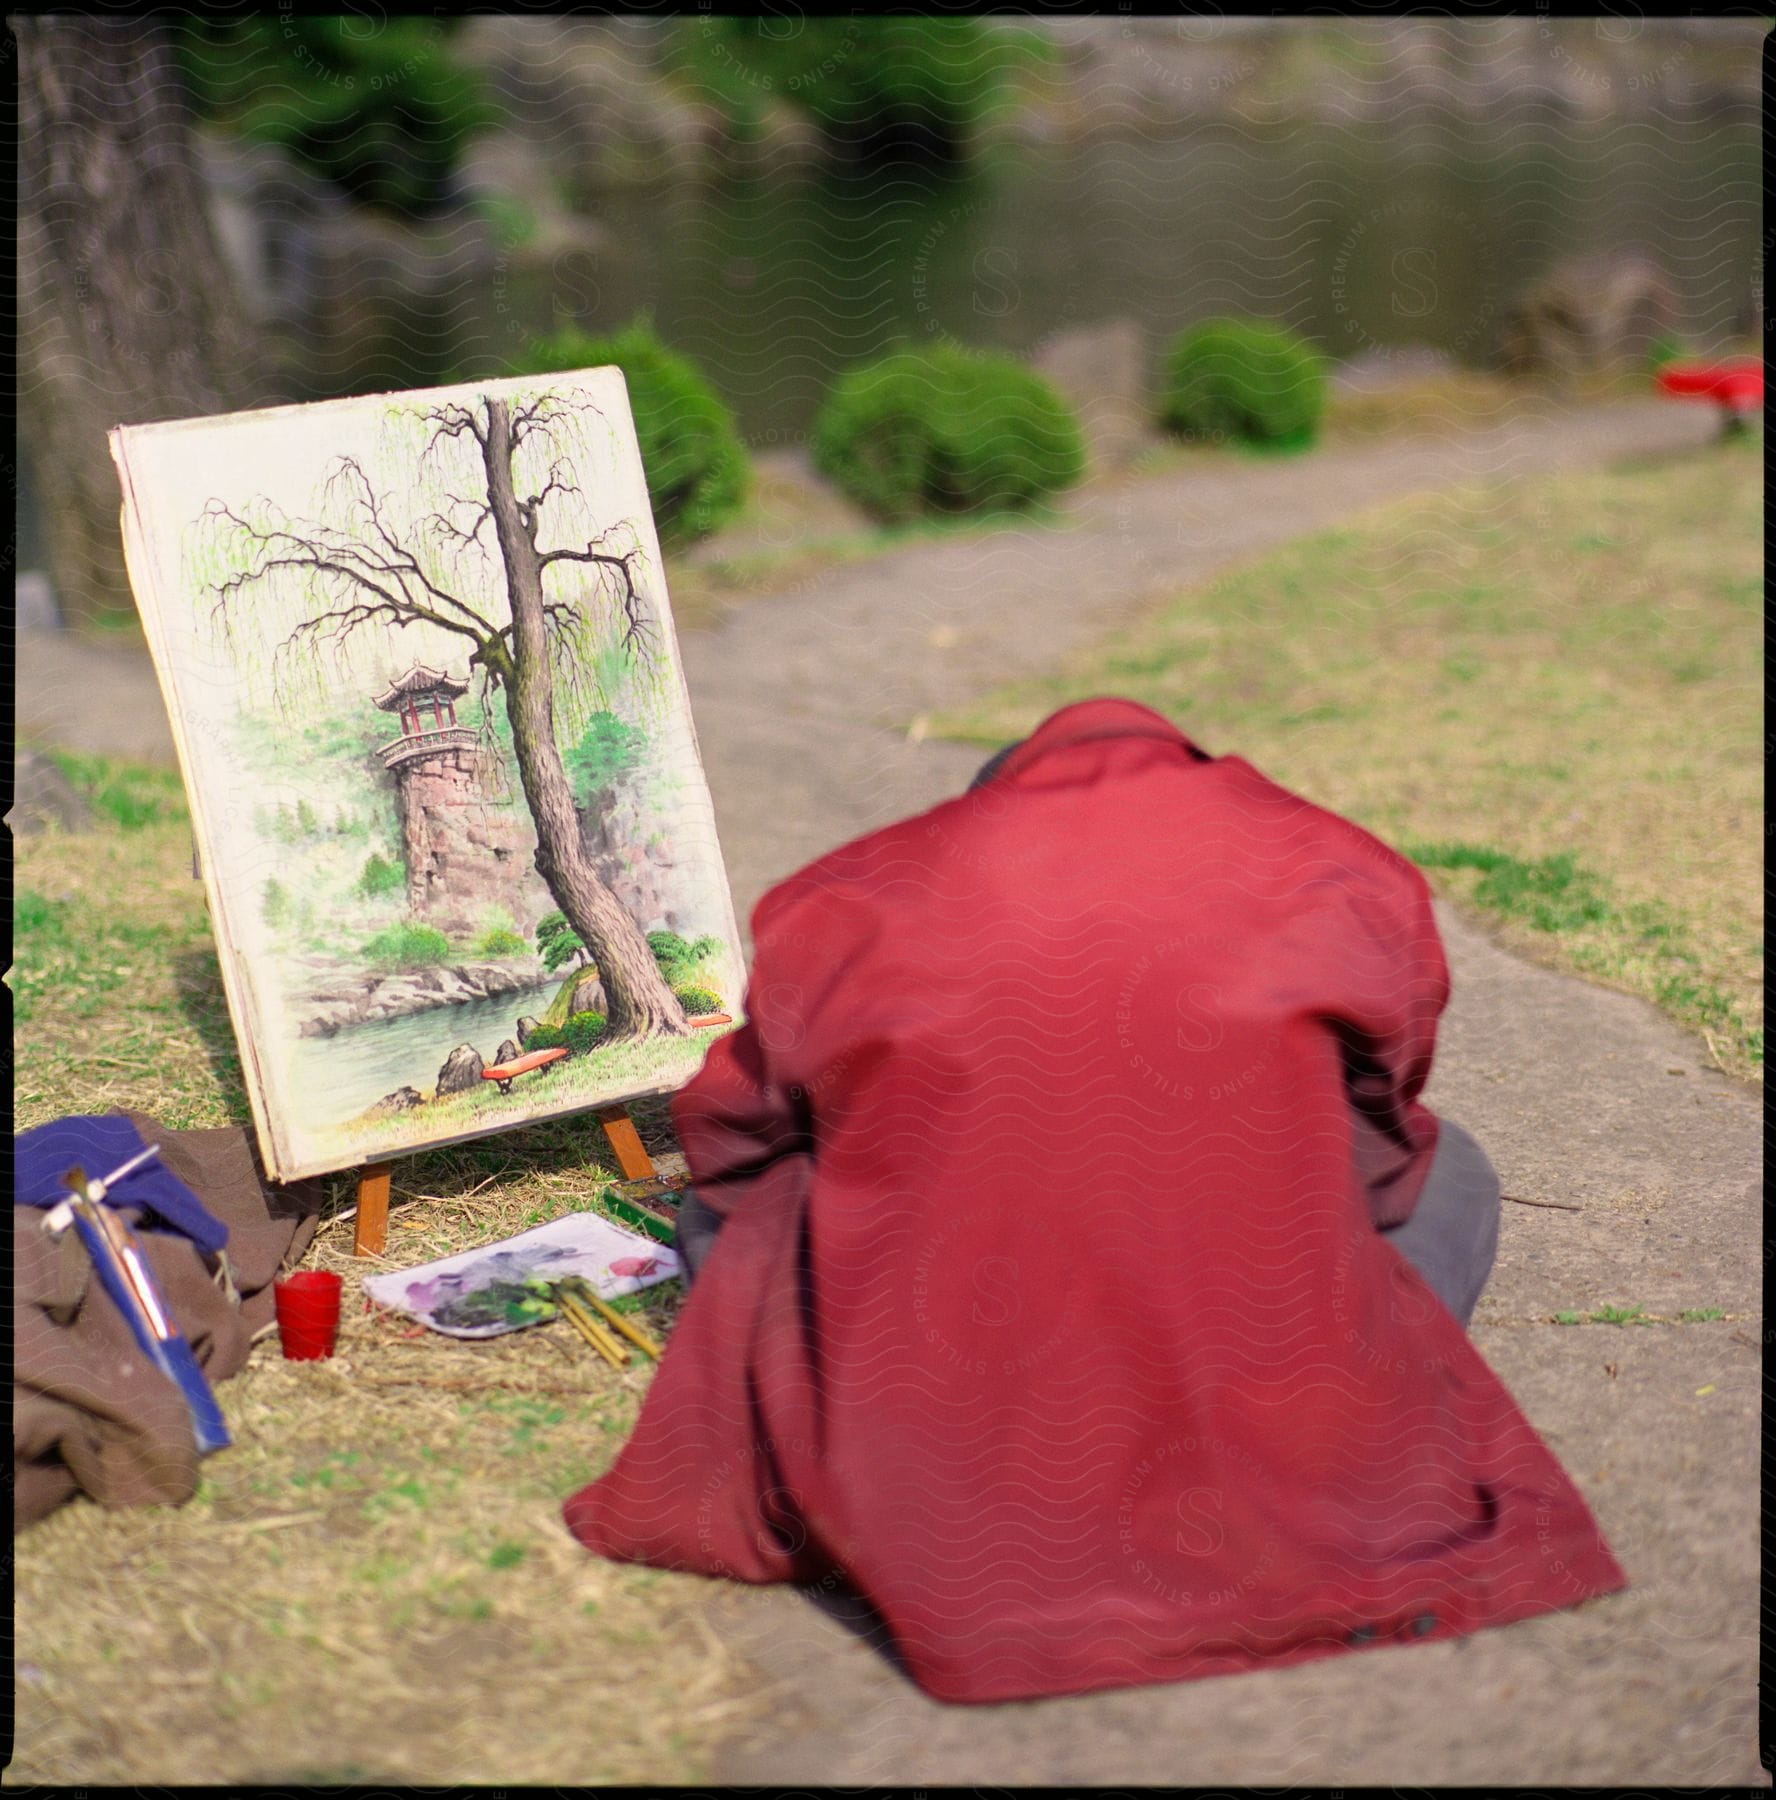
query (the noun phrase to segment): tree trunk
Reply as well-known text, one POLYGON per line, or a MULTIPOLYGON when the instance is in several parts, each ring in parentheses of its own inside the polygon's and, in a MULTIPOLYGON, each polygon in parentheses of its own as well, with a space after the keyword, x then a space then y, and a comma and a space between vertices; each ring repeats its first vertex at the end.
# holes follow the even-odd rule
POLYGON ((68 13, 13 18, 19 54, 19 289, 21 429, 43 513, 49 560, 65 615, 72 623, 133 616, 119 529, 120 496, 106 434, 115 425, 211 413, 253 402, 253 339, 215 244, 170 41, 154 15, 107 17, 68 13))
POLYGON ((549 890, 597 966, 609 1002, 608 1037, 688 1036, 686 1017, 663 978, 642 932, 591 866, 582 849, 577 814, 554 734, 552 676, 543 606, 542 565, 513 491, 510 411, 505 400, 488 399, 484 453, 489 501, 504 564, 513 622, 512 671, 505 684, 515 755, 538 839, 535 863, 549 890))

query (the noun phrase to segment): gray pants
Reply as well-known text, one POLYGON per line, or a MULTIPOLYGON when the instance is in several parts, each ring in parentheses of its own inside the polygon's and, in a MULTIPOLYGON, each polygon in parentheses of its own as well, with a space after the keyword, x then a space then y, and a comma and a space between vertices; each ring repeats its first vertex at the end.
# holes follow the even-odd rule
MULTIPOLYGON (((1501 1206, 1499 1180, 1484 1152, 1470 1134, 1448 1119, 1441 1119, 1437 1149, 1415 1210, 1406 1222, 1382 1234, 1413 1266, 1461 1325, 1466 1328, 1492 1268, 1496 1252, 1501 1206)), ((679 1207, 677 1247, 685 1266, 687 1285, 707 1255, 722 1221, 688 1189, 679 1207)))
POLYGON ((1494 1264, 1502 1205, 1499 1179, 1484 1151, 1469 1133, 1448 1118, 1441 1118, 1437 1148, 1415 1211, 1406 1222, 1381 1233, 1415 1268, 1465 1330, 1494 1264))

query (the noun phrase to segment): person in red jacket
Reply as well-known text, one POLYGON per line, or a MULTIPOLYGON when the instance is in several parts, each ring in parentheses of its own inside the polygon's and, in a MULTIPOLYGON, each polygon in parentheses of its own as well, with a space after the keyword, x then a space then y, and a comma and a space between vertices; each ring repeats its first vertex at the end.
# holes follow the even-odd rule
POLYGON ((871 1608, 910 1677, 943 1700, 998 1701, 1285 1664, 1374 1644, 1447 1637, 1569 1606, 1626 1585, 1582 1498, 1464 1334, 1497 1241, 1498 1183, 1477 1144, 1421 1103, 1449 979, 1423 876, 1366 831, 1276 786, 1238 756, 1210 757, 1158 714, 1123 700, 1067 706, 993 762, 967 794, 831 852, 769 893, 756 909, 746 1025, 718 1042, 673 1107, 694 1190, 680 1230, 696 1276, 634 1433, 609 1472, 566 1503, 569 1529, 600 1555, 746 1580, 844 1585, 871 1608))

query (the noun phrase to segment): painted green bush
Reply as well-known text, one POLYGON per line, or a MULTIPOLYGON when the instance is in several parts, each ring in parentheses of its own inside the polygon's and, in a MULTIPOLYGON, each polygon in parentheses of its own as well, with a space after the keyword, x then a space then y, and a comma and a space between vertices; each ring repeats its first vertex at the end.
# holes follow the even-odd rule
POLYGON ((503 908, 493 908, 483 915, 478 932, 472 941, 471 953, 479 958, 494 960, 529 954, 530 946, 518 930, 515 922, 503 908))
POLYGON ((1159 417, 1164 428, 1184 436, 1239 440, 1275 448, 1305 447, 1317 437, 1327 400, 1326 360, 1308 342, 1284 330, 1253 322, 1223 319, 1196 326, 1173 339, 1164 359, 1159 417))
POLYGON ((528 1052, 565 1046, 574 1056, 584 1055, 593 1048, 603 1034, 607 1016, 594 1011, 584 1011, 571 1015, 564 1026, 537 1025, 525 1038, 524 1048, 528 1052))
POLYGON ((701 987, 687 987, 674 990, 674 996, 688 1017, 723 1011, 723 1004, 719 995, 713 990, 701 987))
POLYGON ((1076 415, 1046 381, 1013 359, 944 344, 895 352, 844 375, 832 388, 812 430, 811 453, 815 466, 857 502, 888 522, 908 521, 922 514, 965 513, 1019 507, 1074 484, 1084 471, 1085 450, 1076 415))
POLYGON ((535 947, 547 971, 551 973, 583 956, 583 945, 562 912, 555 910, 546 914, 539 920, 535 932, 535 947))
POLYGON ((575 803, 583 809, 643 764, 647 752, 647 734, 606 709, 592 714, 578 741, 563 754, 563 763, 573 788, 575 803))
POLYGON ((663 543, 683 545, 716 531, 739 511, 750 487, 750 463, 730 412, 691 361, 664 346, 645 317, 614 333, 597 337, 571 327, 532 340, 508 366, 511 374, 545 374, 610 365, 623 369, 657 528, 663 543))
POLYGON ((403 890, 406 877, 401 866, 377 853, 372 853, 366 860, 356 885, 357 892, 364 898, 376 898, 403 890))
POLYGON ((373 966, 389 969, 434 966, 449 962, 453 957, 448 937, 436 928, 403 920, 379 932, 365 942, 361 953, 365 961, 373 966))
POLYGON ((719 939, 706 935, 689 942, 681 934, 668 930, 659 930, 648 934, 648 945, 665 981, 673 989, 695 986, 698 970, 710 958, 720 953, 722 946, 719 939))

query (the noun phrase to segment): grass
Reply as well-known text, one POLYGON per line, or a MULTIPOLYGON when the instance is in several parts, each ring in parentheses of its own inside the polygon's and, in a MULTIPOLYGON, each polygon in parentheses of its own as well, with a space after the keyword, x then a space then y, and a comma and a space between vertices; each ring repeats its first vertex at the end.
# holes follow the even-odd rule
MULTIPOLYGON (((351 1257, 351 1178, 325 1180, 323 1224, 303 1263, 344 1274, 347 1302, 335 1361, 286 1365, 268 1340, 218 1393, 236 1445, 206 1462, 200 1493, 184 1508, 107 1512, 78 1499, 16 1539, 15 1783, 108 1785, 376 1783, 384 1785, 690 1783, 704 1778, 711 1747, 733 1714, 736 1671, 697 1618, 702 1582, 594 1560, 565 1535, 559 1503, 606 1466, 631 1429, 651 1372, 608 1368, 561 1323, 475 1344, 406 1334, 408 1321, 363 1310, 362 1277, 464 1249, 586 1207, 603 1210, 614 1173, 601 1132, 583 1114, 398 1162, 388 1252, 378 1260, 351 1257)), ((14 1091, 17 1128, 126 1103, 175 1128, 245 1123, 249 1115, 185 823, 169 807, 158 816, 17 841, 14 986, 21 1032, 14 1091)), ((671 1282, 628 1302, 658 1339, 669 1335, 682 1290, 671 1282)), ((672 1147, 666 1105, 652 1100, 630 1109, 655 1155, 672 1147)))
POLYGON ((501 1095, 495 1083, 484 1083, 463 1092, 428 1099, 422 1111, 378 1121, 354 1120, 316 1139, 350 1144, 354 1153, 366 1156, 421 1129, 429 1135, 488 1129, 538 1109, 608 1103, 610 1093, 642 1094, 665 1085, 677 1085, 682 1074, 701 1063, 711 1041, 731 1027, 699 1031, 687 1039, 656 1038, 641 1042, 625 1042, 559 1061, 515 1080, 510 1095, 501 1095))
POLYGON ((1607 1304, 1587 1314, 1577 1310, 1556 1311, 1552 1316, 1553 1323, 1566 1327, 1589 1324, 1619 1327, 1710 1323, 1738 1316, 1729 1314, 1722 1308, 1713 1306, 1685 1309, 1675 1315, 1649 1314, 1639 1302, 1625 1305, 1607 1304))
POLYGON ((1702 1036, 1722 1068, 1753 1079, 1762 1073, 1761 462, 1757 446, 1726 442, 1692 454, 1610 470, 1414 497, 1286 546, 1174 601, 1043 679, 1018 683, 931 724, 934 731, 991 747, 1028 732, 1053 707, 1096 693, 1122 693, 1175 718, 1210 752, 1237 751, 1283 784, 1364 824, 1420 862, 1439 893, 1490 922, 1514 949, 1651 1000, 1702 1036))
POLYGON ((132 831, 153 823, 186 820, 189 816, 181 781, 175 771, 118 762, 100 755, 52 749, 46 753, 91 810, 96 821, 132 831))

